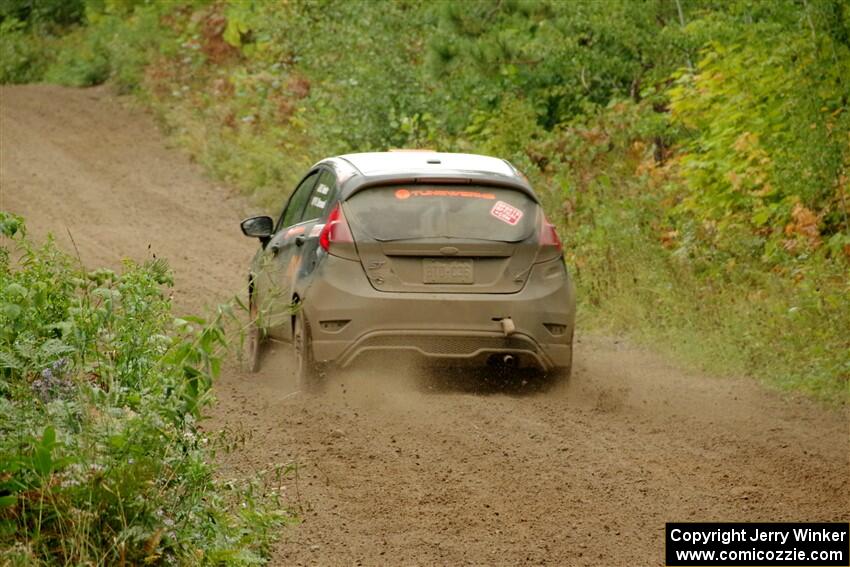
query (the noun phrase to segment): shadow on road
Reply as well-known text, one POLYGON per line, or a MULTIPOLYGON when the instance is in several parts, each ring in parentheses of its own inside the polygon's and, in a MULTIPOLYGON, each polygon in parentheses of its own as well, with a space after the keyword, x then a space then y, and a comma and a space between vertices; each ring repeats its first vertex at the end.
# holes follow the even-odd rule
POLYGON ((420 386, 425 392, 446 393, 456 392, 483 395, 501 395, 522 396, 546 393, 557 387, 560 382, 554 377, 532 369, 480 368, 443 368, 424 368, 419 379, 420 386))
POLYGON ((411 355, 375 356, 377 352, 360 361, 352 368, 334 373, 334 379, 348 374, 349 378, 356 376, 356 382, 374 381, 373 386, 380 382, 392 390, 400 386, 427 394, 437 394, 460 393, 486 396, 494 395, 526 396, 549 392, 566 381, 530 368, 513 369, 502 367, 484 366, 480 367, 435 365, 411 355))

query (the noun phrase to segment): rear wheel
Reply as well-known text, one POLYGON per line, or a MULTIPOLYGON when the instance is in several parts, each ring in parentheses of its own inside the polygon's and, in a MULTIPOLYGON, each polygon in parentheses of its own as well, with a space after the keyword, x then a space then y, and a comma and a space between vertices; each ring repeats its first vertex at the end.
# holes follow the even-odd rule
POLYGON ((571 376, 572 365, 564 367, 554 368, 547 373, 547 375, 553 385, 564 384, 568 382, 571 376))
POLYGON ((264 333, 259 324, 258 317, 259 311, 252 297, 249 301, 249 313, 250 319, 247 334, 247 363, 249 372, 254 373, 258 372, 260 368, 264 339, 264 333))
POLYGON ((295 353, 296 365, 296 375, 300 389, 308 391, 314 391, 318 389, 321 384, 321 375, 317 365, 313 357, 313 349, 309 323, 302 312, 294 315, 293 336, 293 344, 295 353))
POLYGON ((566 366, 553 368, 546 374, 553 385, 565 384, 569 382, 572 372, 573 358, 572 354, 574 347, 574 339, 571 337, 570 344, 571 347, 570 352, 570 358, 566 366))

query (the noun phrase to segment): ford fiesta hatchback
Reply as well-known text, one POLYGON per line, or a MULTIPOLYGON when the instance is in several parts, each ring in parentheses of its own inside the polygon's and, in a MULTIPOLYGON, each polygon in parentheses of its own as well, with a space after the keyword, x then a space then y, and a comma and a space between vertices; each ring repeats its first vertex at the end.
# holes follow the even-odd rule
POLYGON ((325 369, 350 366, 371 353, 410 353, 440 363, 534 368, 560 377, 570 374, 575 312, 574 290, 563 260, 561 243, 526 178, 505 160, 477 155, 415 151, 400 152, 351 154, 326 159, 314 165, 293 191, 276 222, 268 216, 251 217, 241 222, 243 234, 260 239, 260 246, 249 272, 250 311, 249 360, 253 371, 259 367, 262 344, 267 338, 293 342, 298 377, 304 389, 317 385, 325 369))

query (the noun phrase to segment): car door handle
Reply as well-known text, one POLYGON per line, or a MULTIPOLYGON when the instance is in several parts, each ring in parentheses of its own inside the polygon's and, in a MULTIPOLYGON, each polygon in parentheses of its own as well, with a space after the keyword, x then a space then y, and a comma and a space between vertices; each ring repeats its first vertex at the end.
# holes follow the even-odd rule
POLYGON ((302 235, 300 235, 295 237, 294 242, 296 246, 301 247, 306 242, 306 238, 302 235))

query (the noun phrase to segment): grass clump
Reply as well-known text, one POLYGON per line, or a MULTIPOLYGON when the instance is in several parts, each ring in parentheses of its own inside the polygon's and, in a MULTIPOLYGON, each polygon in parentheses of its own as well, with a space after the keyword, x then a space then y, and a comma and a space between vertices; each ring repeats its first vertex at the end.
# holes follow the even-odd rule
POLYGON ((210 460, 214 445, 198 426, 203 410, 212 401, 210 386, 219 369, 221 349, 225 348, 224 309, 210 322, 194 317, 174 318, 165 288, 172 284, 167 266, 161 259, 140 264, 127 261, 121 274, 105 269, 87 271, 57 249, 51 240, 37 247, 26 236, 22 219, 0 212, 3 245, 0 249, 0 554, 9 565, 74 564, 261 564, 273 530, 288 518, 258 481, 226 483, 216 480, 210 460))

